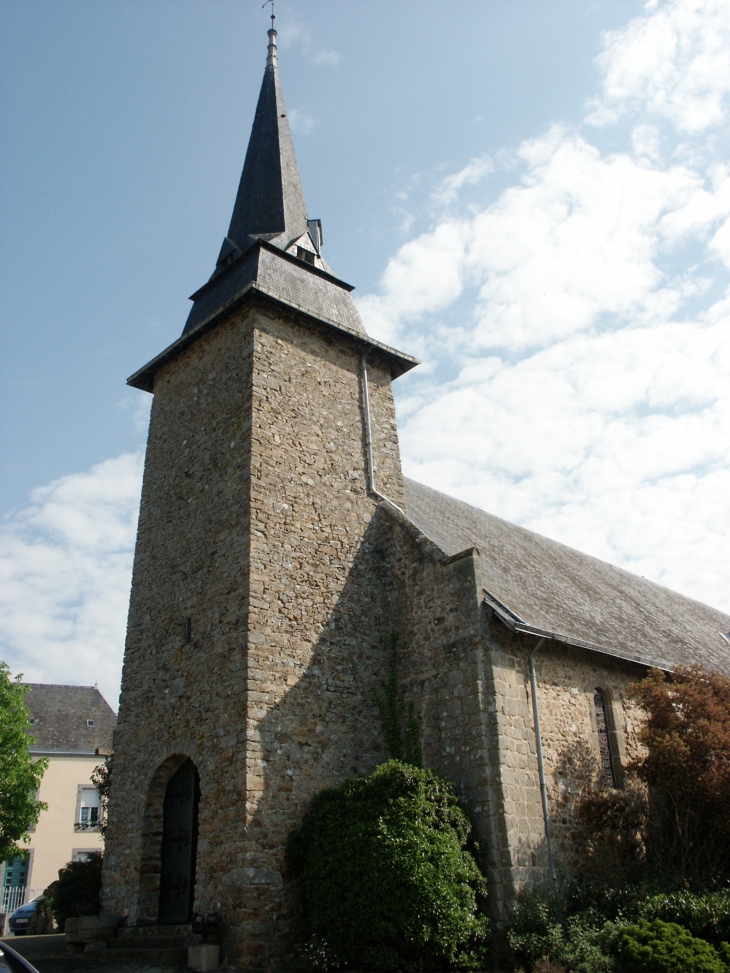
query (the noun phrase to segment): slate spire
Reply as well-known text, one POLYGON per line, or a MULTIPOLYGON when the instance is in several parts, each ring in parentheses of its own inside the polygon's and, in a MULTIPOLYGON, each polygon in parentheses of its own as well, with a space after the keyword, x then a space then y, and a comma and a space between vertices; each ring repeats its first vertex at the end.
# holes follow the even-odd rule
POLYGON ((307 232, 307 211, 277 67, 276 30, 272 27, 268 32, 269 41, 265 71, 230 226, 217 263, 217 270, 239 252, 246 250, 257 238, 265 240, 285 251, 296 238, 307 232))

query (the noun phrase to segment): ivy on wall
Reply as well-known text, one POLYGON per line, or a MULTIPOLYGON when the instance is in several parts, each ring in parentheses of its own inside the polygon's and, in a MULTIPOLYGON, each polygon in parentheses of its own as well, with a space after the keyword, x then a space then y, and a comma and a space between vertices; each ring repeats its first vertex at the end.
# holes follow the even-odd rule
POLYGON ((399 635, 394 630, 391 635, 391 647, 388 678, 382 682, 379 689, 375 687, 373 691, 380 715, 385 742, 392 758, 417 767, 423 765, 419 739, 419 729, 412 700, 406 703, 405 690, 398 682, 398 649, 399 635))

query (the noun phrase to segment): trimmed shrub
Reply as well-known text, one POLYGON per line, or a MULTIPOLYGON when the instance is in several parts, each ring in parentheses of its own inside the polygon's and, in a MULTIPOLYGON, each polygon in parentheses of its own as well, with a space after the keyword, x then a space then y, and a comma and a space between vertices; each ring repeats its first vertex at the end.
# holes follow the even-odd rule
POLYGON ((101 888, 102 854, 90 854, 88 860, 70 862, 59 873, 59 879, 51 884, 44 892, 51 899, 51 908, 58 927, 63 930, 66 919, 87 916, 98 915, 100 911, 99 895, 101 888))
POLYGON ((677 924, 654 920, 650 922, 643 920, 635 925, 624 927, 619 938, 618 956, 622 973, 710 973, 727 973, 727 968, 716 950, 708 943, 692 936, 690 932, 677 924))
POLYGON ((489 936, 489 921, 480 911, 480 900, 486 896, 486 884, 476 859, 469 821, 460 808, 452 786, 429 771, 392 760, 372 773, 316 795, 301 827, 290 835, 287 847, 287 867, 302 906, 302 944, 299 951, 300 965, 313 970, 352 966, 360 969, 425 971, 450 967, 476 967, 483 959, 489 936))

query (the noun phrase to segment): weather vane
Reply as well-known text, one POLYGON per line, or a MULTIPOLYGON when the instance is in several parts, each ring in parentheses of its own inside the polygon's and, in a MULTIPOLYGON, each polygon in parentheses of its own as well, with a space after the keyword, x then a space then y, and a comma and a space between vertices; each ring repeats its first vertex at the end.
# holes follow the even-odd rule
POLYGON ((272 30, 274 26, 275 15, 274 10, 274 0, 267 0, 261 5, 263 10, 270 2, 272 9, 271 15, 272 25, 272 30))

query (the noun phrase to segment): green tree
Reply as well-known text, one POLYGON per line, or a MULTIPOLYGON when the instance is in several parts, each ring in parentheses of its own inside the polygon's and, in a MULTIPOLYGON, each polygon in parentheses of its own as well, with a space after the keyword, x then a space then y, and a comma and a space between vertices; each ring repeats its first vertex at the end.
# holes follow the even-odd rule
POLYGON ((24 855, 24 850, 18 846, 17 841, 29 842, 28 830, 37 823, 41 811, 46 809, 46 805, 36 799, 36 794, 48 763, 47 758, 32 759, 29 750, 29 744, 33 739, 27 734, 30 725, 28 709, 23 698, 28 687, 21 685, 21 674, 13 680, 7 663, 0 662, 0 862, 24 855))

